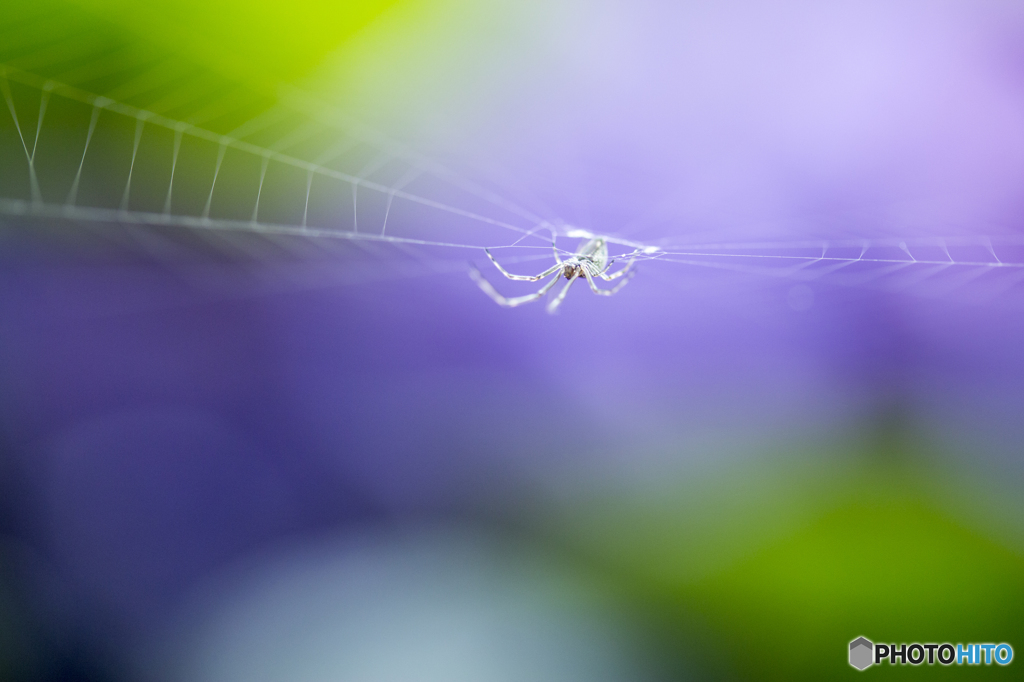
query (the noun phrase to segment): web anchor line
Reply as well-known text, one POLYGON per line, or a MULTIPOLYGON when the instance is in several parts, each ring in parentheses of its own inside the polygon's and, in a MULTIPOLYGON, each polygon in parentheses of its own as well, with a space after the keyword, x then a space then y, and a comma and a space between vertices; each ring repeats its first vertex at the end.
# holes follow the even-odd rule
POLYGON ((121 201, 120 208, 122 212, 127 212, 129 207, 129 197, 134 169, 142 134, 145 121, 144 117, 137 117, 136 122, 131 162, 127 180, 121 201))
MULTIPOLYGON (((65 218, 81 221, 158 226, 173 226, 201 230, 219 230, 268 235, 280 235, 319 239, 364 241, 414 245, 443 248, 452 248, 483 252, 485 249, 496 250, 511 248, 506 244, 497 244, 486 246, 377 234, 298 225, 257 222, 249 220, 214 219, 208 217, 140 211, 46 203, 35 204, 17 199, 0 198, 0 215, 51 218, 65 218)), ((550 252, 550 243, 545 246, 519 247, 550 252)))
POLYGON ((183 133, 181 129, 177 129, 175 133, 173 145, 173 152, 170 178, 163 211, 168 217, 171 213, 171 207, 172 193, 175 175, 181 143, 183 133))
MULTIPOLYGON (((30 179, 30 189, 32 201, 37 204, 42 202, 41 192, 37 177, 34 163, 35 145, 29 150, 16 110, 6 73, 0 73, 0 90, 4 97, 10 113, 14 121, 18 136, 27 161, 30 179)), ((41 101, 39 117, 40 128, 45 110, 45 104, 48 91, 44 89, 41 101)), ((36 142, 38 141, 38 130, 36 142)))
POLYGON ((103 107, 98 103, 93 105, 85 143, 82 154, 72 185, 65 203, 69 207, 74 206, 77 200, 77 195, 85 160, 99 117, 103 107))
POLYGON ((213 196, 217 181, 223 162, 227 147, 227 143, 222 140, 218 148, 218 154, 216 159, 214 172, 208 196, 202 214, 202 218, 208 218, 210 213, 213 196))

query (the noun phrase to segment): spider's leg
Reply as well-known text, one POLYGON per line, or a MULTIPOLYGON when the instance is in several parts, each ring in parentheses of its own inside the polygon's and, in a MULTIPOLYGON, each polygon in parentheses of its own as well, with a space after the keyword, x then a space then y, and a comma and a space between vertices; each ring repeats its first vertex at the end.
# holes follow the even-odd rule
POLYGON ((562 261, 559 255, 556 245, 554 237, 553 236, 552 243, 552 247, 555 259, 557 264, 561 265, 562 261))
POLYGON ((553 278, 535 293, 517 297, 509 298, 505 297, 495 290, 493 286, 483 277, 479 270, 474 267, 470 271, 470 276, 487 295, 498 304, 504 307, 515 307, 538 299, 545 295, 554 285, 558 281, 559 277, 557 276, 553 278))
POLYGON ((631 270, 635 259, 635 256, 630 259, 625 267, 610 275, 605 271, 597 274, 606 281, 612 281, 621 277, 631 270))
POLYGON ((483 249, 491 261, 504 276, 511 280, 522 281, 538 281, 557 271, 560 267, 562 263, 558 263, 539 275, 531 276, 514 275, 505 270, 497 261, 493 256, 488 249, 483 249))
POLYGON ((578 276, 579 275, 574 273, 560 292, 555 299, 550 302, 547 308, 547 313, 554 313, 557 309, 567 294, 569 289, 578 276))
MULTIPOLYGON (((584 272, 591 289, 596 294, 604 296, 609 296, 613 295, 629 282, 636 270, 631 271, 629 276, 624 279, 612 288, 607 290, 598 288, 590 272, 585 269, 584 272)), ((618 277, 621 272, 616 274, 615 277, 618 277)))

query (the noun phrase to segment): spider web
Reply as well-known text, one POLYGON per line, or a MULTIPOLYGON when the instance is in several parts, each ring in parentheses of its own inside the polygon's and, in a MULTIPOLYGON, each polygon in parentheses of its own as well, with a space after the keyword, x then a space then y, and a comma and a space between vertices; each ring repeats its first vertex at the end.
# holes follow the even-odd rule
MULTIPOLYGON (((467 271, 467 260, 480 260, 486 247, 503 261, 532 273, 543 268, 531 261, 550 261, 552 240, 564 255, 592 233, 520 206, 493 189, 466 180, 400 144, 346 119, 343 114, 296 90, 282 92, 278 102, 230 129, 215 130, 225 105, 207 106, 184 119, 165 114, 195 97, 172 88, 145 108, 124 102, 153 88, 152 72, 123 82, 104 96, 8 65, 0 67, 0 86, 8 116, 0 131, 0 214, 76 226, 187 232, 230 253, 279 261, 284 254, 303 263, 320 258, 335 270, 324 283, 467 271)), ((927 237, 691 243, 670 239, 644 243, 609 234, 614 258, 656 263, 663 277, 669 268, 716 272, 764 280, 820 281, 843 286, 875 287, 931 296, 964 296, 973 300, 1012 300, 1024 276, 1024 240, 1017 237, 927 237)), ((321 279, 324 272, 306 270, 321 279)))

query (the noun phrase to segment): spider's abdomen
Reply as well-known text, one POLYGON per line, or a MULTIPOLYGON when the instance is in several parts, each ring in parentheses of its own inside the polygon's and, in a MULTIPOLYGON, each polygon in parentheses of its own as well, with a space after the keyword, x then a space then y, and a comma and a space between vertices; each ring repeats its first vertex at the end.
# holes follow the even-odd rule
POLYGON ((608 249, 607 244, 603 238, 598 237, 592 239, 581 245, 577 252, 577 257, 584 257, 592 263, 598 272, 603 272, 608 262, 608 249))

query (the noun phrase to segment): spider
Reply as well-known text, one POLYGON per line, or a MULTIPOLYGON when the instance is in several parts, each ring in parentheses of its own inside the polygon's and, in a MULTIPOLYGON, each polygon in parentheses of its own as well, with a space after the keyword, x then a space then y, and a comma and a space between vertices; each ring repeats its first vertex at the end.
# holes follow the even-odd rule
POLYGON ((514 275, 505 270, 487 248, 485 251, 492 262, 503 275, 510 280, 535 282, 555 274, 551 280, 534 293, 517 297, 507 298, 496 291, 475 267, 471 269, 470 276, 488 296, 501 306, 514 307, 539 299, 547 293, 563 275, 568 281, 559 293, 547 306, 547 312, 554 313, 566 296, 569 289, 575 280, 580 277, 585 277, 594 293, 603 296, 613 295, 627 283, 635 271, 631 270, 633 259, 623 268, 612 274, 607 274, 607 270, 610 265, 607 242, 603 237, 594 237, 582 243, 573 256, 562 261, 553 241, 552 246, 556 264, 538 275, 532 276, 514 275), (608 282, 618 279, 627 274, 631 275, 610 289, 599 289, 593 279, 598 276, 608 282))

